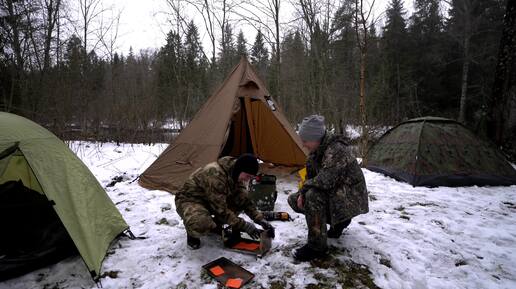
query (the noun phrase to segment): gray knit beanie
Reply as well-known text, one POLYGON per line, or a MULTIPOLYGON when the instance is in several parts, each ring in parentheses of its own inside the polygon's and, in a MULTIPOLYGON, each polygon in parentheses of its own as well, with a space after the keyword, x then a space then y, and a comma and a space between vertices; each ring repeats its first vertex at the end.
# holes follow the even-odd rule
POLYGON ((324 117, 320 115, 310 115, 312 116, 305 117, 300 125, 298 134, 303 141, 320 141, 324 137, 326 129, 324 121, 325 121, 324 117))

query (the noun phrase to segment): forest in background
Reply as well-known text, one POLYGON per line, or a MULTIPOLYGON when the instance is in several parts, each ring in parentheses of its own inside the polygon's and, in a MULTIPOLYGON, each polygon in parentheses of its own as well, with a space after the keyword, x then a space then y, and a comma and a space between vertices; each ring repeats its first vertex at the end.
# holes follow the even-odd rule
POLYGON ((489 139, 514 156, 516 144, 516 67, 515 0, 414 0, 414 11, 409 14, 403 0, 390 0, 385 12, 375 18, 373 11, 375 1, 349 0, 292 0, 287 2, 293 9, 292 21, 282 22, 280 10, 287 4, 285 0, 252 1, 244 0, 166 0, 172 29, 167 33, 165 46, 154 50, 131 51, 125 55, 117 51, 117 31, 120 15, 102 8, 99 0, 0 0, 0 110, 20 114, 40 123, 64 139, 73 138, 130 142, 153 142, 162 140, 164 124, 171 120, 186 124, 242 57, 246 55, 265 81, 272 96, 279 104, 292 124, 298 124, 305 115, 321 113, 335 130, 343 133, 347 124, 367 126, 389 126, 411 118, 430 115, 457 119, 480 135, 489 139), (243 22, 257 29, 256 37, 249 40, 240 28, 243 22), (192 8, 200 16, 195 19, 184 12, 192 8), (209 38, 209 45, 203 45, 202 34, 209 38), (78 8, 78 13, 70 13, 71 7, 78 8))

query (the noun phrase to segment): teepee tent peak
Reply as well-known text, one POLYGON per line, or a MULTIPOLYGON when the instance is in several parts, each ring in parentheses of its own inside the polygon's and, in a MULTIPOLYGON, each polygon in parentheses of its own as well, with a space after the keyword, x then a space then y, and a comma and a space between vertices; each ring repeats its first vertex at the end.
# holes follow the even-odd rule
POLYGON ((253 153, 263 161, 281 165, 294 166, 303 166, 306 159, 306 154, 297 135, 266 88, 264 83, 246 58, 242 57, 240 61, 234 68, 214 94, 209 97, 199 110, 192 120, 181 133, 149 168, 140 176, 139 183, 144 187, 151 189, 159 189, 171 192, 177 190, 194 170, 219 158, 226 155, 237 156, 243 153, 253 153))

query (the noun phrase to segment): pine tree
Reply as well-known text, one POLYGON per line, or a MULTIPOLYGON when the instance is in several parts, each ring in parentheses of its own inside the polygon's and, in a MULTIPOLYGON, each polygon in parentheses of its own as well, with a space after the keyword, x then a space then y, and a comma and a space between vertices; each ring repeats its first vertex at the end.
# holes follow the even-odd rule
POLYGON ((231 25, 227 24, 224 29, 224 34, 221 41, 221 49, 219 53, 218 65, 221 77, 224 77, 237 62, 238 61, 237 54, 234 42, 234 37, 231 25))
POLYGON ((188 26, 183 47, 185 62, 184 73, 182 76, 182 86, 184 86, 186 90, 185 99, 184 101, 185 107, 183 115, 183 119, 187 119, 195 113, 202 102, 205 98, 207 93, 205 89, 206 85, 206 79, 205 74, 207 67, 207 63, 204 59, 197 26, 191 21, 188 26))
POLYGON ((388 106, 394 110, 391 113, 391 117, 395 122, 399 122, 404 116, 405 109, 401 106, 406 103, 408 97, 407 92, 408 88, 406 86, 407 80, 405 75, 407 70, 406 63, 406 55, 408 51, 406 43, 408 36, 405 17, 406 12, 403 6, 403 0, 391 0, 386 11, 386 23, 383 29, 382 46, 382 50, 384 65, 385 83, 386 81, 385 93, 387 96, 385 100, 395 105, 388 106))
POLYGON ((180 36, 175 31, 171 30, 167 35, 166 44, 162 47, 158 53, 156 66, 157 74, 157 97, 159 101, 159 105, 158 118, 180 117, 181 101, 179 97, 182 93, 181 89, 180 78, 182 74, 182 45, 180 36))
POLYGON ((237 46, 236 44, 237 56, 239 57, 248 55, 247 46, 247 41, 242 31, 243 30, 240 30, 237 39, 237 46))
POLYGON ((262 78, 265 78, 266 71, 268 67, 269 58, 269 54, 265 44, 263 35, 261 31, 262 30, 258 30, 255 40, 251 49, 251 62, 256 68, 262 78))
POLYGON ((282 108, 289 113, 288 115, 293 123, 295 123, 301 119, 306 114, 308 105, 305 100, 309 97, 307 88, 308 82, 307 64, 306 51, 304 43, 300 31, 286 35, 282 43, 281 54, 282 63, 281 78, 281 89, 283 102, 282 103, 282 108))
POLYGON ((484 101, 484 95, 489 95, 492 87, 491 78, 486 79, 485 75, 494 73, 494 61, 492 55, 496 54, 497 44, 500 37, 501 25, 503 17, 503 10, 502 1, 496 0, 452 0, 446 27, 446 31, 449 41, 450 63, 446 68, 447 72, 452 71, 456 75, 450 84, 460 97, 460 104, 457 115, 459 120, 467 124, 473 120, 478 121, 481 108, 484 101))
POLYGON ((414 6, 416 10, 410 19, 409 34, 409 51, 407 55, 411 63, 410 71, 412 72, 411 88, 413 96, 412 99, 417 103, 413 106, 421 108, 421 114, 428 115, 439 115, 449 117, 455 115, 454 108, 456 105, 455 99, 450 99, 449 95, 443 85, 445 80, 443 76, 443 67, 446 63, 445 56, 447 52, 444 43, 446 40, 443 32, 444 20, 439 9, 439 0, 416 0, 414 6))
POLYGON ((196 68, 196 67, 201 65, 203 58, 202 45, 201 47, 198 29, 192 20, 188 25, 187 30, 185 37, 184 45, 183 46, 185 55, 186 67, 196 68))

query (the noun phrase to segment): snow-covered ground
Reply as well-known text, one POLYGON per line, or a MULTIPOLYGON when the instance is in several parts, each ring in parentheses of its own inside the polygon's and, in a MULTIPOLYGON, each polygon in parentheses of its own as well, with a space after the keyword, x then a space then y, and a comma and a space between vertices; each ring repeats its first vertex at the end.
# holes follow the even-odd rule
MULTIPOLYGON (((352 140, 356 140, 362 136, 362 127, 358 125, 347 124, 345 127, 347 137, 352 140)), ((386 126, 372 126, 370 127, 369 128, 369 136, 375 139, 379 138, 380 137, 392 127, 386 126)))
MULTIPOLYGON (((370 213, 355 218, 341 239, 330 241, 332 259, 312 264, 292 262, 291 250, 303 244, 307 233, 304 217, 292 212, 286 202, 287 194, 296 190, 297 185, 295 176, 284 175, 278 180, 279 196, 275 210, 290 212, 295 219, 291 222, 274 222, 277 234, 272 251, 262 259, 224 250, 219 237, 211 236, 202 239, 203 247, 195 252, 187 249, 183 224, 175 211, 174 196, 166 192, 145 190, 132 181, 166 148, 165 144, 152 146, 81 143, 73 142, 69 145, 92 171, 102 185, 107 186, 114 177, 122 176, 122 181, 106 189, 108 193, 130 226, 133 233, 147 239, 135 240, 121 238, 113 244, 102 266, 106 277, 101 279, 104 288, 218 288, 217 283, 202 272, 201 266, 223 255, 257 275, 247 288, 412 288, 516 288, 516 187, 416 188, 364 169, 370 196, 370 213)), ((0 284, 0 288, 96 288, 80 258, 74 256, 57 264, 0 284)))

